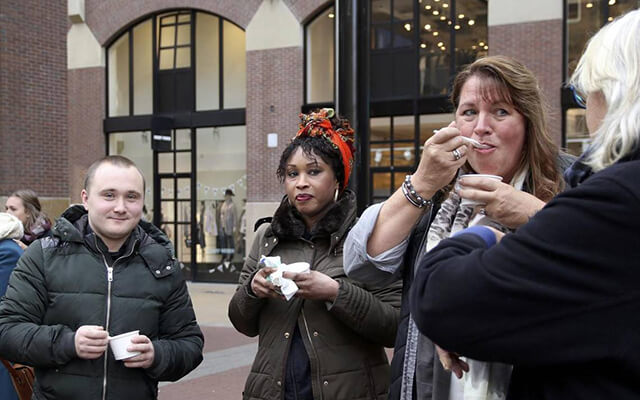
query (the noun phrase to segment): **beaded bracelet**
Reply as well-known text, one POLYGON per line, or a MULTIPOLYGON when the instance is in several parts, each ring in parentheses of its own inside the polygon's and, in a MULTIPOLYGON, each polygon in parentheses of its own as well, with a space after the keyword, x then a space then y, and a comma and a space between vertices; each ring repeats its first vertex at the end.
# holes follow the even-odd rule
POLYGON ((411 180, 411 175, 406 175, 405 179, 402 185, 402 191, 404 195, 411 204, 418 208, 422 208, 428 205, 432 205, 432 200, 426 200, 418 194, 412 185, 411 180))

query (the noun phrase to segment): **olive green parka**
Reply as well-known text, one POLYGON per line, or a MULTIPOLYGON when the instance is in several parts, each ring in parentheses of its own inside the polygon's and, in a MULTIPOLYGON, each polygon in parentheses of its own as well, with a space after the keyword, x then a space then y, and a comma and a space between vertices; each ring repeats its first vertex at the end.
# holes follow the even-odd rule
POLYGON ((343 269, 343 242, 356 217, 355 194, 347 190, 311 232, 309 240, 303 238, 305 227, 298 212, 290 206, 285 196, 270 225, 262 225, 258 231, 242 271, 238 288, 229 305, 229 317, 237 330, 251 337, 259 335, 259 348, 245 386, 243 399, 250 400, 260 399, 279 400, 284 396, 284 374, 291 341, 297 323, 310 361, 313 396, 317 400, 386 399, 389 383, 389 364, 384 348, 393 346, 398 322, 401 291, 400 282, 388 287, 372 288, 347 278, 343 269), (280 256, 283 263, 309 262, 312 270, 320 271, 339 282, 338 296, 333 303, 295 297, 288 301, 281 299, 261 299, 253 295, 250 288, 251 281, 259 266, 259 258, 263 256, 280 256))

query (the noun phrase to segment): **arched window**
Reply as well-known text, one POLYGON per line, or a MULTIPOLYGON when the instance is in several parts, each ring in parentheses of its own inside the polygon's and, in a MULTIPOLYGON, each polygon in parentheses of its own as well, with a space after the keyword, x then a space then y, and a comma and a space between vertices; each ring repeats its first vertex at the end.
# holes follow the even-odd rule
POLYGON ((247 194, 245 109, 246 105, 246 53, 245 32, 233 23, 218 16, 194 10, 170 10, 153 15, 127 28, 107 46, 107 94, 105 127, 108 153, 127 156, 136 162, 147 178, 145 205, 149 212, 147 217, 164 230, 173 242, 177 257, 183 264, 185 273, 194 280, 237 282, 244 254, 244 239, 231 240, 226 232, 224 239, 215 227, 219 209, 227 189, 235 193, 232 199, 239 216, 247 194))
POLYGON ((211 14, 189 10, 180 10, 155 15, 140 22, 125 31, 108 46, 107 55, 107 117, 114 117, 241 108, 246 107, 246 59, 245 32, 233 23, 211 14))
POLYGON ((336 19, 334 6, 330 6, 315 17, 305 27, 305 104, 320 104, 333 103, 335 96, 335 24, 336 19))

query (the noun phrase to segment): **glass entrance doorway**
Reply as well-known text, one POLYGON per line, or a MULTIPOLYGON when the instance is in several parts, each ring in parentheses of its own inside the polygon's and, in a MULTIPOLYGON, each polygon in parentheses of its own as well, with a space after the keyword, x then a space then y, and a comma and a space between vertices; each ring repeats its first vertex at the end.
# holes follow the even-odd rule
POLYGON ((194 200, 191 193, 192 181, 192 143, 193 129, 175 129, 171 131, 171 141, 167 149, 154 151, 154 187, 158 189, 154 191, 154 223, 164 231, 174 245, 177 258, 181 263, 186 278, 196 279, 195 272, 191 265, 193 258, 193 248, 198 242, 198 238, 193 226, 193 207, 194 200))
POLYGON ((245 238, 246 228, 244 207, 246 196, 246 131, 244 126, 215 127, 174 129, 166 133, 167 141, 164 147, 153 151, 153 212, 153 223, 164 231, 172 242, 186 278, 195 281, 228 282, 237 283, 246 252, 245 238))

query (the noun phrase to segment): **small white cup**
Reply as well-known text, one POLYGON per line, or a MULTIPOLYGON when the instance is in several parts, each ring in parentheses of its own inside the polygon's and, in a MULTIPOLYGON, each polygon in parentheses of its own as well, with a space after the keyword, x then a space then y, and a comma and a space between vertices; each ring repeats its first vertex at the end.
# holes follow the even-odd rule
MULTIPOLYGON (((502 181, 503 177, 499 176, 487 174, 465 174, 460 176, 456 182, 455 187, 456 191, 460 189, 461 187, 460 183, 460 179, 465 178, 465 180, 469 180, 481 178, 487 178, 494 179, 498 181, 502 181)), ((482 203, 478 202, 474 200, 468 199, 463 198, 461 202, 461 206, 472 206, 485 205, 482 203)))
POLYGON ((127 347, 131 344, 131 339, 139 334, 139 330, 135 330, 112 337, 109 337, 109 343, 112 351, 116 360, 124 360, 136 356, 140 354, 140 352, 131 352, 127 351, 127 347))

